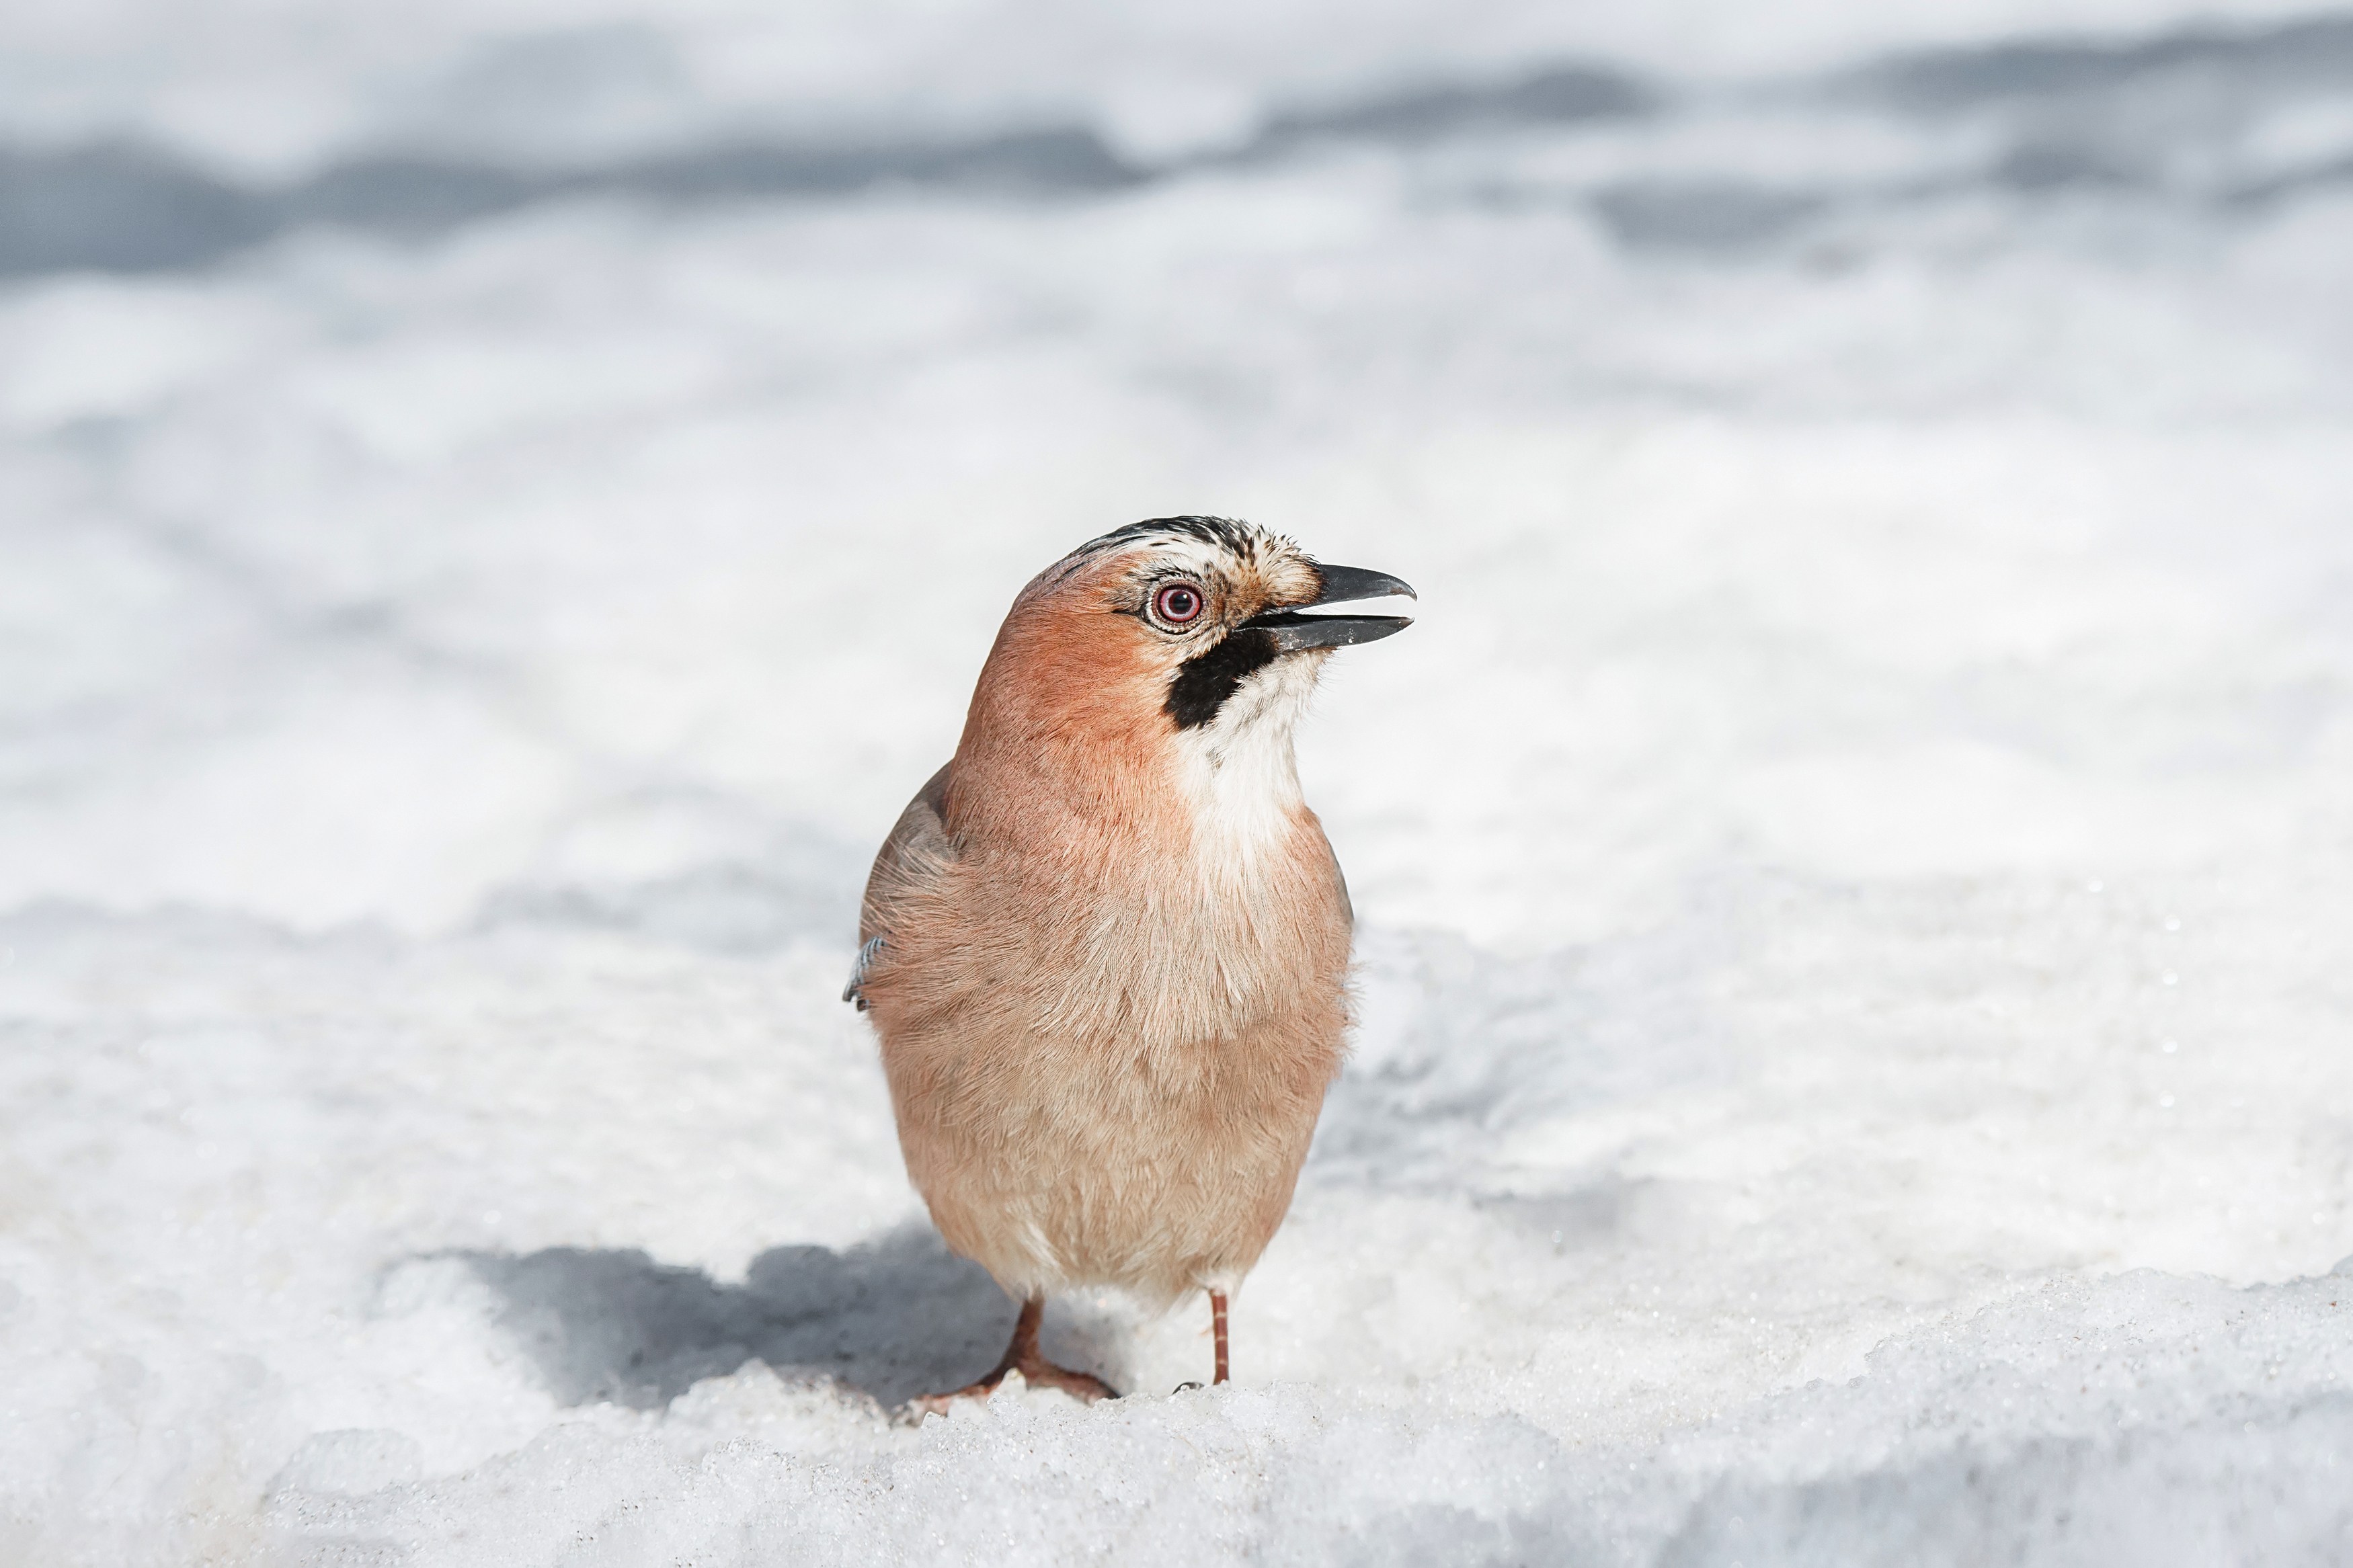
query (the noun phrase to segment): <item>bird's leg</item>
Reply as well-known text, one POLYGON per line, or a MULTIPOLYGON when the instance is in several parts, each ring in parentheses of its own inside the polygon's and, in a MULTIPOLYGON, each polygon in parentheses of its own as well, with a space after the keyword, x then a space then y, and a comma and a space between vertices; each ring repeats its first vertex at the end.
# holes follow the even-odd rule
POLYGON ((1086 1403, 1117 1395, 1114 1390, 1094 1375, 1061 1367, 1046 1360, 1038 1348, 1038 1334, 1042 1320, 1043 1298, 1035 1298, 1025 1303, 1007 1353, 1007 1363, 997 1375, 1001 1377, 1005 1370, 1018 1369, 1029 1385, 1058 1388, 1086 1403))
POLYGON ((1226 1295, 1213 1289, 1208 1295, 1212 1310, 1212 1323, 1215 1352, 1215 1384, 1223 1384, 1229 1380, 1228 1308, 1226 1295))
POLYGON ((952 1400, 967 1397, 985 1399, 991 1395, 1008 1373, 1018 1370, 1029 1385, 1059 1388, 1085 1403, 1117 1395, 1103 1380, 1049 1363, 1039 1350, 1038 1340, 1044 1305, 1042 1296, 1023 1302, 1010 1342, 999 1363, 978 1382, 949 1393, 919 1397, 910 1403, 916 1411, 945 1414, 952 1400))

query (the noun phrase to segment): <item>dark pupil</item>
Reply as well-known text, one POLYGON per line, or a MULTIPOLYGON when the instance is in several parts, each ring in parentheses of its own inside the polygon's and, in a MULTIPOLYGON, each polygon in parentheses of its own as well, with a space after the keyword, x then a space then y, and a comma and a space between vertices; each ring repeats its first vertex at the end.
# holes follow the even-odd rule
POLYGON ((1198 612, 1198 601, 1194 593, 1187 589, 1176 588, 1164 591, 1161 602, 1162 612, 1166 618, 1175 621, 1190 620, 1198 612))

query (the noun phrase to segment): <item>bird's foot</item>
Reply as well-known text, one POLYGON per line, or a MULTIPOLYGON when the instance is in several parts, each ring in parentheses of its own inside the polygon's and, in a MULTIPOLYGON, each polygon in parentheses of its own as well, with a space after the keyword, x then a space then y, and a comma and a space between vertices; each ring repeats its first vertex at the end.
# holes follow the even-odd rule
POLYGON ((1088 1405, 1102 1399, 1118 1397, 1117 1393, 1101 1379, 1091 1374, 1065 1368, 1047 1361, 1041 1356, 1035 1356, 1023 1361, 1017 1369, 1029 1386, 1056 1388, 1088 1405))
POLYGON ((951 1392, 917 1397, 910 1401, 910 1409, 919 1416, 927 1414, 947 1414, 955 1401, 967 1398, 985 1400, 996 1392, 1009 1374, 1018 1372, 1026 1386, 1057 1388, 1085 1404, 1119 1396, 1116 1392, 1098 1377, 1055 1364, 1034 1354, 997 1367, 980 1381, 951 1392))
POLYGON ((987 1400, 1009 1373, 1019 1373, 1027 1386, 1057 1388, 1087 1404, 1119 1395, 1099 1378, 1051 1363, 1038 1351, 1037 1337, 1042 1316, 1042 1300, 1032 1300, 1023 1306, 1010 1345, 998 1365, 978 1382, 951 1392, 911 1399, 909 1408, 918 1420, 925 1414, 946 1414, 955 1400, 969 1398, 987 1400))
POLYGON ((956 1400, 968 1398, 985 1400, 995 1392, 1004 1375, 999 1372, 963 1388, 945 1393, 913 1397, 908 1403, 907 1413, 915 1422, 931 1414, 947 1415, 956 1400))

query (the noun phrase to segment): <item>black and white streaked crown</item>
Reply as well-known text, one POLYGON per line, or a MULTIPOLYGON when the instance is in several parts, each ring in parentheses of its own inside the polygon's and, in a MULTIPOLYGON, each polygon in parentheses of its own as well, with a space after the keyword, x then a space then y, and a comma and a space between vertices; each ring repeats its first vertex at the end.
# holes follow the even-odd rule
POLYGON ((1247 565, 1271 554, 1301 555, 1295 542, 1240 519, 1199 515, 1184 515, 1140 521, 1113 530, 1077 547, 1059 565, 1063 573, 1103 556, 1133 549, 1166 545, 1204 546, 1229 556, 1236 564, 1247 565))

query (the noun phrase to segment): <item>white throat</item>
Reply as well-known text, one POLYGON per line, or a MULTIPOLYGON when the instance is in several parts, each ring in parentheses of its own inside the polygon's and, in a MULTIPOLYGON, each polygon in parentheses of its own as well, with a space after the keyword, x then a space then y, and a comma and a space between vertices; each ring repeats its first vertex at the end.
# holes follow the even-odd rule
POLYGON ((1283 656, 1243 679, 1208 722, 1180 731, 1176 738, 1182 786, 1193 805, 1196 847, 1210 866, 1231 870, 1246 869, 1258 852, 1291 833, 1303 799, 1296 771, 1293 732, 1311 700, 1325 655, 1320 652, 1283 656))

